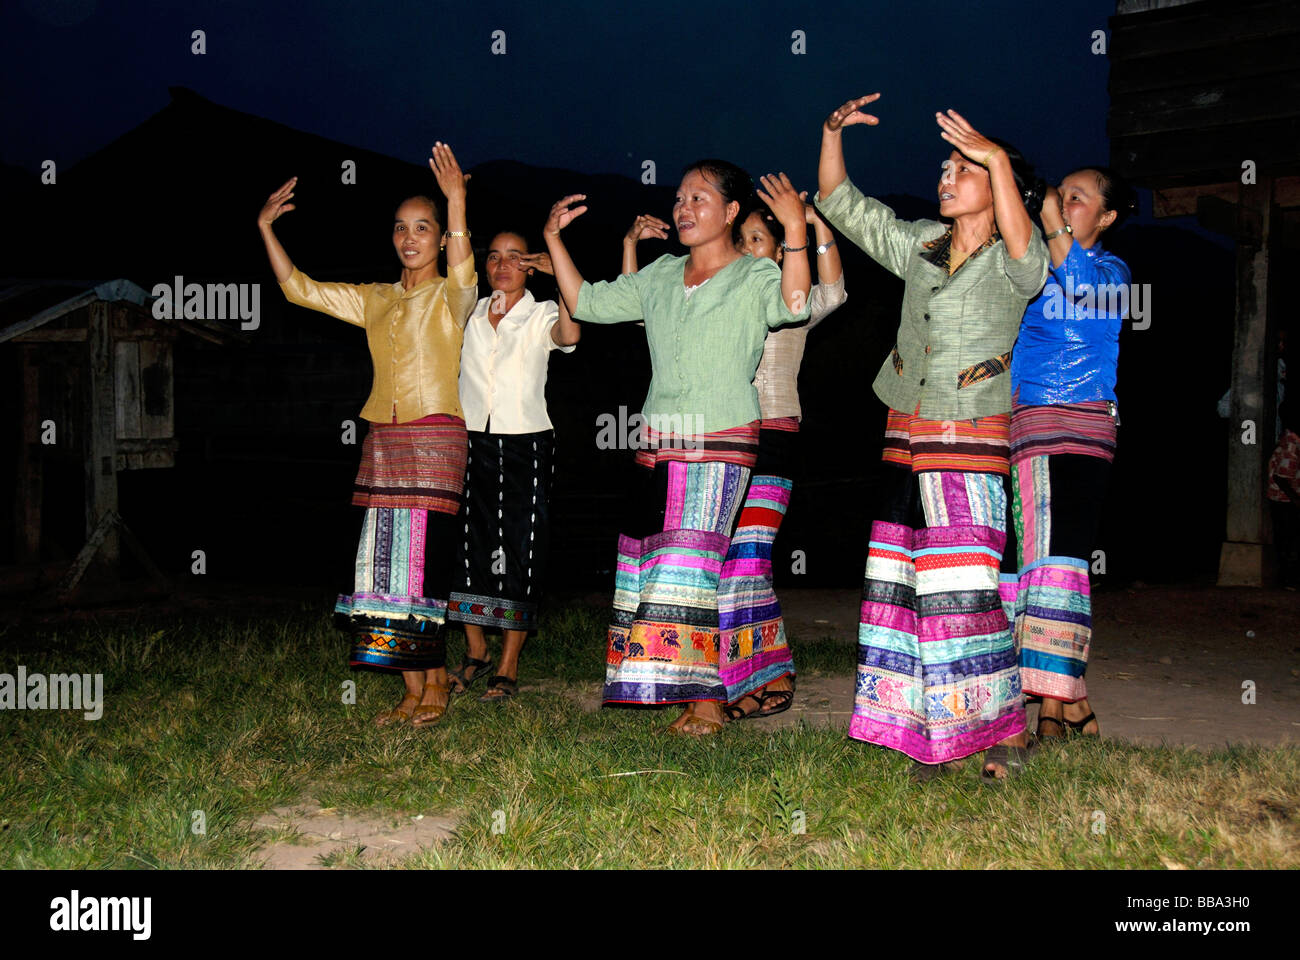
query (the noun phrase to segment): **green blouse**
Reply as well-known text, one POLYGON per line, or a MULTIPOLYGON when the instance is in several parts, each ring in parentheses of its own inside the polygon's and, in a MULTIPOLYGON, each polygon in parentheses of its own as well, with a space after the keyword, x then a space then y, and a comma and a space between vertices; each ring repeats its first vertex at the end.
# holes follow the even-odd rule
POLYGON ((676 425, 683 424, 687 432, 711 433, 761 419, 757 392, 752 383, 768 329, 808 318, 810 309, 806 303, 798 314, 790 312, 781 294, 781 268, 770 259, 740 256, 686 296, 684 273, 688 257, 665 255, 633 274, 625 274, 612 281, 582 284, 574 313, 576 320, 598 323, 645 321, 653 375, 642 413, 659 432, 682 432, 676 425))

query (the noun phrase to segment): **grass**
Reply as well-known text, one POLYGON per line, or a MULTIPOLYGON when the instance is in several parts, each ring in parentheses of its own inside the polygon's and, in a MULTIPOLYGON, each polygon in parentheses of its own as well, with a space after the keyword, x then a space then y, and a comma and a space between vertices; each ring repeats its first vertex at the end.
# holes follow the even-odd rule
MULTIPOLYGON (((702 742, 659 736, 671 714, 654 710, 583 710, 577 697, 601 677, 604 610, 556 606, 525 654, 525 683, 548 677, 542 691, 527 691, 505 706, 458 699, 440 725, 423 731, 375 729, 368 719, 398 699, 393 677, 347 670, 344 637, 311 605, 254 620, 194 618, 83 626, 42 633, 11 630, 0 637, 0 671, 104 673, 104 717, 91 723, 69 710, 0 713, 0 739, 10 760, 0 772, 0 868, 248 867, 258 863, 258 847, 292 832, 251 825, 265 811, 310 796, 329 808, 387 816, 438 814, 457 820, 457 838, 406 859, 406 866, 494 868, 1010 867, 1029 868, 1298 867, 1300 857, 1300 750, 1238 747, 1207 753, 1093 741, 1037 753, 1024 777, 994 788, 980 782, 975 762, 957 776, 919 787, 908 780, 906 757, 849 740, 841 729, 739 725, 702 742), (342 702, 346 681, 356 681, 356 705, 342 702), (206 833, 192 832, 194 810, 204 812, 206 833)), ((801 667, 845 672, 852 663, 845 648, 830 641, 795 643, 801 667)), ((348 850, 321 858, 326 866, 364 866, 360 852, 348 850)))

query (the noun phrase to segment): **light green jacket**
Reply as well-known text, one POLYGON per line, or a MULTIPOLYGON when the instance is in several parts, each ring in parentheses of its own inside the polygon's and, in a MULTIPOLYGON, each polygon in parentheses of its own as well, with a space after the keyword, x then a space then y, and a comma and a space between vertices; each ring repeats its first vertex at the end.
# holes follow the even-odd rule
POLYGON ((830 223, 886 269, 906 282, 896 344, 882 365, 873 385, 876 395, 891 408, 909 414, 917 412, 926 419, 967 420, 1011 411, 1010 370, 1011 353, 1026 305, 1042 289, 1049 270, 1049 253, 1038 229, 1034 227, 1026 253, 1019 259, 1010 258, 997 232, 950 276, 947 270, 951 229, 936 221, 900 222, 889 207, 863 194, 846 178, 826 197, 817 196, 814 202, 830 223))

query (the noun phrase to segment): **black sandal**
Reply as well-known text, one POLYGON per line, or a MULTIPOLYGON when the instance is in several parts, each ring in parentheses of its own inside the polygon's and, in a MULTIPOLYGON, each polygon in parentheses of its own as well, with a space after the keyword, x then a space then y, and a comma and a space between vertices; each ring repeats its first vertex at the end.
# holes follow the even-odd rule
POLYGON ((792 704, 794 696, 794 689, 785 690, 764 691, 760 697, 760 707, 758 711, 759 716, 768 717, 779 714, 789 709, 792 704), (770 700, 778 701, 774 708, 769 709, 767 705, 770 700))
POLYGON ((503 675, 496 675, 489 678, 486 691, 483 695, 478 698, 479 702, 502 702, 515 696, 518 688, 516 679, 510 678, 503 675), (494 695, 493 690, 501 690, 500 695, 494 695))
POLYGON ((737 700, 735 704, 724 705, 723 710, 728 722, 733 722, 760 715, 763 704, 763 700, 760 694, 751 693, 743 696, 737 700), (746 699, 753 699, 757 705, 753 710, 746 711, 738 705, 746 699))
POLYGON ((451 695, 459 695, 467 692, 481 677, 486 675, 487 671, 491 664, 489 660, 482 660, 470 657, 466 655, 462 659, 461 665, 456 669, 449 672, 449 678, 455 681, 459 686, 451 690, 451 695), (472 667, 474 672, 470 677, 466 677, 466 671, 472 667))
POLYGON ((1072 736, 1079 736, 1097 739, 1100 737, 1100 726, 1094 712, 1090 712, 1086 717, 1079 721, 1071 721, 1063 716, 1063 733, 1067 733, 1072 736), (1086 734, 1082 731, 1090 722, 1098 722, 1098 732, 1095 734, 1086 734))
POLYGON ((1050 741, 1057 742, 1064 740, 1066 735, 1066 728, 1062 718, 1046 717, 1039 716, 1037 723, 1037 728, 1035 734, 1035 739, 1040 742, 1046 742, 1050 741), (1060 732, 1056 734, 1048 736, 1042 732, 1044 723, 1051 723, 1056 725, 1060 732))

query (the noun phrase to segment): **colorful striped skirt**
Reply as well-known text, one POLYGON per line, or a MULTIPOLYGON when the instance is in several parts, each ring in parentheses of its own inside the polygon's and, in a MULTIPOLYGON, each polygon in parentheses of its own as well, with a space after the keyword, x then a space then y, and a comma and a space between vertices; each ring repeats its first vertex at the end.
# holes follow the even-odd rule
POLYGON ((464 478, 466 451, 464 422, 458 417, 435 415, 408 424, 372 424, 363 445, 363 455, 352 503, 366 507, 356 560, 353 594, 339 596, 334 611, 350 619, 356 637, 350 659, 351 665, 412 672, 445 666, 445 624, 456 524, 464 478))
POLYGON ((748 468, 753 468, 758 453, 760 420, 710 433, 689 434, 659 432, 647 422, 642 424, 635 461, 638 465, 651 470, 659 463, 670 461, 695 462, 699 461, 722 462, 748 468))
POLYGON ((613 610, 608 636, 604 702, 614 704, 662 704, 702 700, 726 701, 726 689, 719 676, 719 580, 736 514, 749 486, 750 470, 735 463, 665 459, 655 467, 656 478, 662 482, 665 507, 661 531, 639 539, 625 535, 619 537, 613 610))
POLYGON ((1032 457, 1069 454, 1098 457, 1109 462, 1113 460, 1117 436, 1117 420, 1114 406, 1105 400, 1073 404, 1049 405, 1027 405, 1013 404, 1010 427, 1010 450, 1012 463, 1032 457))
POLYGON ((1005 413, 971 420, 931 420, 903 413, 891 408, 888 412, 882 458, 884 462, 904 467, 915 473, 934 471, 1009 474, 1008 442, 1010 415, 1005 413))
POLYGON ((1111 462, 1109 456, 1066 454, 1019 456, 1012 463, 1013 520, 1017 544, 1018 578, 1016 585, 1014 619, 1024 692, 1071 703, 1087 696, 1085 677, 1091 642, 1090 564, 1094 561, 1093 544, 1102 509, 1111 462))
POLYGON ((790 500, 799 421, 794 417, 762 421, 758 458, 721 571, 718 598, 720 632, 719 655, 719 678, 726 689, 726 701, 732 703, 795 671, 781 610, 773 588, 772 547, 790 500))
POLYGON ((437 414, 410 423, 390 424, 371 423, 363 444, 361 463, 354 485, 352 504, 364 507, 411 509, 456 514, 460 512, 467 456, 467 437, 464 421, 459 417, 437 414))
POLYGON ((470 449, 461 519, 463 531, 448 608, 448 620, 496 628, 535 631, 549 547, 549 499, 553 470, 554 431, 549 430, 524 435, 469 432, 470 449))
MULTIPOLYGON (((889 519, 873 523, 864 578, 854 712, 849 731, 852 737, 896 749, 921 762, 932 764, 955 760, 981 751, 1025 730, 1023 699, 1010 616, 1015 584, 1005 583, 999 572, 1006 536, 1007 503, 1003 480, 995 469, 982 472, 930 471, 896 479, 899 493, 885 511, 889 519), (925 525, 915 526, 918 505, 925 525)), ((947 422, 958 436, 970 421, 947 422)), ((985 445, 996 450, 999 440, 994 432, 985 445)), ((921 434, 924 443, 932 438, 928 429, 921 434)), ((987 465, 992 454, 979 457, 987 465)))

